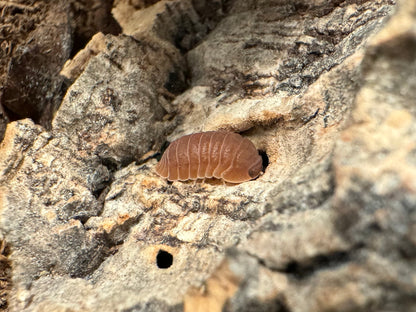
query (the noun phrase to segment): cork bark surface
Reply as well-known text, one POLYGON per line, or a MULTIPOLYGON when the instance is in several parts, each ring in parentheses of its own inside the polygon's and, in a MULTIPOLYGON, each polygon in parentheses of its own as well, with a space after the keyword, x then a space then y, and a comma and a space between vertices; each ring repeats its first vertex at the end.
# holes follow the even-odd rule
POLYGON ((416 308, 416 53, 416 5, 413 0, 344 1, 300 0, 222 1, 186 0, 154 1, 134 0, 53 2, 48 1, 1 1, 0 127, 0 311, 244 311, 411 311, 416 308), (263 158, 263 172, 257 179, 236 185, 214 180, 191 182, 168 182, 155 173, 154 167, 169 142, 189 133, 224 129, 242 134, 253 142, 263 158))

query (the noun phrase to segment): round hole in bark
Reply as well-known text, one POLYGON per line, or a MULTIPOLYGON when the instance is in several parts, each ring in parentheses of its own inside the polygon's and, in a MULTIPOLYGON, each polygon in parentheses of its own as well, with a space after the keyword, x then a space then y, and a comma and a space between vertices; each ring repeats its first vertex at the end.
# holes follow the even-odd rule
POLYGON ((173 261, 173 255, 168 252, 160 249, 156 257, 156 263, 158 267, 158 268, 165 269, 169 268, 172 265, 173 261))

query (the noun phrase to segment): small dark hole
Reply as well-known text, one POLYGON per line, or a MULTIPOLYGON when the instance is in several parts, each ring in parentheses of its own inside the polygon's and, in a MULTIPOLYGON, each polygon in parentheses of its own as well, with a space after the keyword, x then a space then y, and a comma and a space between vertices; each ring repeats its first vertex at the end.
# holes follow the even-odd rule
POLYGON ((259 153, 262 159, 263 171, 263 173, 269 164, 269 159, 265 151, 261 151, 260 149, 259 153))
POLYGON ((158 267, 158 268, 165 269, 169 268, 172 265, 173 261, 173 255, 168 252, 160 249, 156 257, 156 263, 158 267))
POLYGON ((288 263, 285 270, 285 273, 289 273, 293 274, 299 271, 299 268, 300 270, 298 263, 296 261, 292 261, 288 263))
POLYGON ((11 10, 11 15, 23 14, 23 9, 15 7, 14 7, 12 11, 11 10))
POLYGON ((187 89, 187 86, 179 69, 178 68, 177 72, 173 72, 169 73, 168 80, 164 85, 165 89, 174 94, 179 94, 183 92, 187 89))
POLYGON ((89 217, 88 215, 76 215, 72 217, 72 219, 79 220, 84 226, 87 221, 88 221, 89 217))

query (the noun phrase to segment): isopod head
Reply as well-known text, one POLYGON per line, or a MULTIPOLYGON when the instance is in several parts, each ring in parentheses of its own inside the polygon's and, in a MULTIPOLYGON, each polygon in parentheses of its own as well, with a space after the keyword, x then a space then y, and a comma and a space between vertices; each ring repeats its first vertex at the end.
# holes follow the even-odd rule
POLYGON ((248 181, 258 177, 262 169, 262 160, 261 156, 257 153, 254 156, 252 152, 249 155, 248 151, 246 152, 248 155, 241 155, 247 157, 243 157, 248 161, 241 161, 231 168, 230 168, 223 172, 222 177, 223 180, 230 183, 240 183, 248 181), (252 164, 247 166, 247 163, 252 164))

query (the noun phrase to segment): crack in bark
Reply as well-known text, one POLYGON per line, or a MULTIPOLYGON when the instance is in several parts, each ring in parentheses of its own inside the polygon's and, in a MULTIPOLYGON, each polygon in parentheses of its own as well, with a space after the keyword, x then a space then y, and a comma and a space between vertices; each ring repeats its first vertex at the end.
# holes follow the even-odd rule
POLYGON ((266 260, 258 256, 247 251, 245 253, 256 260, 259 264, 273 272, 283 273, 284 274, 292 277, 298 280, 303 280, 308 278, 320 271, 344 265, 352 260, 351 254, 357 251, 361 246, 357 246, 347 250, 341 250, 323 254, 319 254, 303 260, 292 260, 288 262, 283 267, 279 267, 268 264, 266 260))

